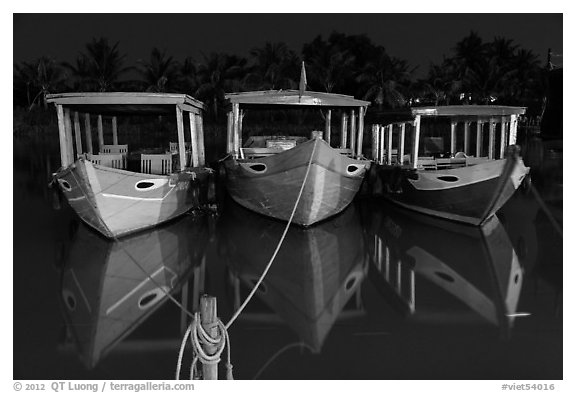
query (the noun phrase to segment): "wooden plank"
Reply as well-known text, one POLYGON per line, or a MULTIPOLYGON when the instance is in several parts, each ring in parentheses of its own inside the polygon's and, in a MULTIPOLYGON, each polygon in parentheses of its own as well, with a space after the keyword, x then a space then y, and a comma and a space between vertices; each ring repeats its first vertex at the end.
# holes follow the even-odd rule
POLYGON ((227 115, 227 151, 226 149, 227 154, 231 154, 233 150, 233 112, 228 112, 227 115))
POLYGON ((348 119, 347 115, 345 111, 342 111, 341 118, 341 137, 340 148, 347 148, 347 125, 348 119))
POLYGON ((188 112, 190 128, 191 152, 191 167, 198 167, 199 162, 198 159, 198 141, 196 125, 196 116, 193 112, 188 112))
POLYGON ((488 158, 490 159, 494 159, 495 151, 495 126, 496 124, 494 119, 491 119, 489 123, 489 137, 488 158))
POLYGON ((114 116, 112 118, 112 125, 113 139, 113 143, 114 145, 118 145, 117 125, 117 118, 118 117, 114 116))
POLYGON ((483 122, 479 121, 477 122, 476 139, 476 157, 481 157, 483 140, 483 134, 482 136, 483 130, 483 122))
MULTIPOLYGON (((170 93, 127 92, 75 92, 73 93, 63 93, 51 94, 47 96, 49 102, 53 102, 60 105, 80 105, 101 106, 105 105, 123 107, 128 105, 143 106, 149 105, 157 107, 163 111, 156 114, 166 113, 162 106, 182 105, 195 108, 198 111, 206 107, 203 103, 186 94, 170 93)), ((149 114, 154 114, 157 112, 152 112, 149 114)))
POLYGON ((177 126, 178 142, 179 161, 180 165, 180 171, 184 170, 186 166, 185 141, 184 135, 183 112, 181 108, 175 105, 177 126))
MULTIPOLYGON (((218 319, 217 316, 217 302, 215 297, 204 295, 200 299, 200 318, 202 327, 210 337, 216 339, 218 336, 218 327, 216 323, 218 319)), ((218 380, 218 364, 206 363, 208 364, 202 364, 203 376, 204 380, 218 380)), ((203 350, 208 355, 213 355, 217 350, 216 346, 209 344, 203 344, 203 350)))
POLYGON ((232 129, 233 139, 233 154, 235 158, 237 158, 239 153, 239 104, 233 104, 233 125, 232 129))
POLYGON ((202 113, 200 113, 196 115, 197 126, 198 140, 198 164, 201 168, 205 166, 205 149, 204 140, 203 121, 203 117, 202 113))
POLYGON ((506 118, 502 117, 500 124, 501 128, 500 129, 500 145, 499 154, 498 158, 503 158, 505 153, 506 143, 506 129, 507 125, 506 118))
POLYGON ((387 129, 386 133, 387 137, 387 141, 386 152, 387 154, 386 159, 386 163, 389 165, 393 164, 392 163, 392 150, 393 130, 393 126, 394 125, 390 124, 386 127, 387 129))
POLYGON ((92 154, 93 154, 93 148, 92 144, 93 144, 92 140, 91 127, 90 115, 89 113, 85 113, 85 135, 87 147, 87 153, 92 154))
POLYGON ((452 155, 456 153, 456 129, 457 123, 455 122, 451 122, 450 139, 450 152, 452 155))
POLYGON ((470 123, 469 121, 465 121, 464 124, 464 152, 466 155, 469 154, 470 140, 470 123))
POLYGON ((379 156, 378 131, 377 125, 372 125, 372 157, 371 157, 373 161, 377 161, 379 156))
POLYGON ((77 111, 75 111, 74 114, 74 130, 76 146, 77 154, 78 155, 82 154, 83 150, 82 148, 81 133, 80 123, 79 119, 79 115, 77 111))
POLYGON ((509 138, 509 145, 513 145, 516 144, 517 130, 518 120, 518 116, 516 115, 511 115, 510 117, 509 138))
POLYGON ((412 143, 412 155, 413 159, 412 166, 413 169, 416 169, 418 164, 418 153, 419 147, 420 129, 420 125, 421 117, 422 116, 418 115, 415 117, 414 124, 412 143))
POLYGON ((356 157, 361 157, 362 156, 363 144, 364 124, 365 112, 365 107, 360 107, 359 109, 358 122, 358 135, 357 148, 357 152, 356 157))
POLYGON ((351 110, 350 113, 350 149, 355 152, 356 142, 356 114, 355 110, 351 110))
POLYGON ((331 109, 328 109, 326 114, 325 133, 324 138, 327 143, 330 144, 331 140, 331 121, 332 113, 331 109))
POLYGON ((103 115, 98 115, 97 122, 98 132, 99 144, 100 149, 102 145, 104 145, 103 129, 102 116, 103 115))
POLYGON ((404 164, 403 163, 403 160, 405 148, 405 131, 406 123, 401 123, 400 127, 399 144, 399 151, 397 160, 400 165, 404 164))
POLYGON ((385 130, 384 126, 380 125, 378 125, 378 129, 379 147, 379 156, 378 161, 380 164, 384 164, 385 142, 385 130))
POLYGON ((66 133, 65 124, 64 113, 62 105, 56 105, 58 122, 60 147, 61 165, 63 167, 68 167, 71 163, 68 157, 68 151, 66 139, 66 133))
POLYGON ((71 120, 70 111, 68 108, 64 108, 64 120, 66 135, 66 139, 67 153, 69 158, 69 162, 72 163, 75 161, 74 156, 74 152, 72 132, 72 124, 71 120))

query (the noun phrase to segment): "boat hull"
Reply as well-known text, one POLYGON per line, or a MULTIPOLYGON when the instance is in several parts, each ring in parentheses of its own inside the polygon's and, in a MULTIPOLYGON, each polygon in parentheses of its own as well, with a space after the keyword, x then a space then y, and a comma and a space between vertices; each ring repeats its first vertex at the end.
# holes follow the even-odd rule
POLYGON ((224 161, 227 177, 227 189, 232 198, 241 205, 258 213, 285 221, 289 220, 303 183, 306 177, 306 182, 292 222, 304 226, 309 226, 337 214, 350 204, 361 185, 366 171, 370 166, 370 162, 365 160, 355 160, 341 155, 321 139, 314 139, 283 152, 268 157, 246 160, 228 159, 224 161))
POLYGON ((192 183, 196 177, 195 173, 183 172, 168 176, 144 174, 100 166, 80 158, 72 165, 58 172, 55 176, 60 188, 71 206, 82 220, 109 238, 115 238, 158 225, 183 214, 198 204, 195 200, 192 183))
POLYGON ((381 194, 391 201, 406 208, 430 215, 473 225, 481 225, 499 210, 513 194, 520 185, 529 171, 517 155, 510 155, 506 159, 492 160, 461 168, 439 170, 433 171, 416 171, 390 166, 379 166, 373 169, 377 172, 377 181, 381 182, 381 194))

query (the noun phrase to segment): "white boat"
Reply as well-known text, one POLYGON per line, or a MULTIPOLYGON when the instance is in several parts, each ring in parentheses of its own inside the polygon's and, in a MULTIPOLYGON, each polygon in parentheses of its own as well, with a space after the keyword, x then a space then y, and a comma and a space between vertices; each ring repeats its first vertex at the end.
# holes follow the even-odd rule
POLYGON ((230 105, 228 120, 227 159, 223 161, 226 169, 228 192, 237 203, 255 212, 288 222, 302 186, 305 182, 292 222, 302 226, 309 226, 340 213, 350 204, 360 187, 371 162, 362 156, 364 117, 369 103, 347 95, 305 91, 305 74, 303 66, 300 90, 277 90, 244 92, 227 94, 226 98, 230 105), (289 135, 274 135, 275 130, 243 127, 243 118, 249 111, 270 110, 314 110, 325 117, 324 130, 315 130, 312 124, 304 136, 288 130, 289 135), (339 115, 339 130, 332 130, 332 112, 339 115), (339 133, 339 143, 332 140, 335 133, 339 133), (243 144, 243 135, 248 136, 243 144))
POLYGON ((70 205, 82 220, 110 239, 118 237, 160 224, 181 215, 198 205, 196 196, 200 185, 209 177, 204 164, 204 142, 202 120, 203 104, 188 95, 178 94, 102 92, 53 94, 48 96, 48 102, 54 104, 57 110, 60 142, 61 167, 53 176, 70 205), (144 116, 155 115, 175 115, 178 138, 177 152, 171 152, 169 147, 151 154, 142 153, 136 156, 136 168, 127 168, 128 158, 133 156, 128 145, 118 143, 117 116, 124 115, 144 116), (97 115, 98 149, 96 155, 93 148, 91 115, 97 115), (108 145, 104 143, 104 120, 111 120, 113 142, 108 145), (188 113, 191 150, 186 152, 184 112, 188 113), (82 133, 84 127, 84 139, 82 133))

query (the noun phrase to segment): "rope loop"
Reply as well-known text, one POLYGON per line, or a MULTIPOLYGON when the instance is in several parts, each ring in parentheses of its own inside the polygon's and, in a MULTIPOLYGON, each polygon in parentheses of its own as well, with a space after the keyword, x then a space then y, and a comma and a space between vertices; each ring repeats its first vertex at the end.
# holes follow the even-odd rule
POLYGON ((220 319, 210 324, 205 328, 200 322, 200 315, 196 312, 192 321, 185 333, 183 339, 180 349, 176 373, 176 379, 179 380, 183 355, 189 336, 193 352, 193 360, 190 369, 190 379, 196 379, 198 375, 198 362, 204 365, 216 365, 220 363, 222 353, 227 346, 227 379, 233 379, 232 374, 232 365, 230 362, 230 343, 228 333, 226 327, 220 319), (212 346, 216 348, 213 354, 208 354, 203 346, 212 346), (217 334, 213 337, 208 333, 214 328, 218 328, 217 334))

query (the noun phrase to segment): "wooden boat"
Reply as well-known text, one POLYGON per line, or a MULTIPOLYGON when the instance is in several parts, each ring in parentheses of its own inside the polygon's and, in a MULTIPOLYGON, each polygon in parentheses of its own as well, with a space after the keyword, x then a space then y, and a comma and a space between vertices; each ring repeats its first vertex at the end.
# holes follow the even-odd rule
POLYGON ((372 220, 368 226, 368 245, 371 257, 369 276, 393 306, 403 314, 416 322, 438 324, 487 324, 498 327, 506 337, 509 333, 517 316, 521 315, 517 310, 523 282, 523 267, 505 229, 496 216, 491 217, 483 226, 475 227, 407 211, 392 205, 385 205, 382 214, 374 215, 374 208, 366 209, 365 216, 372 220))
MULTIPOLYGON (((367 270, 367 256, 361 224, 355 206, 351 205, 339 216, 310 228, 292 228, 288 233, 281 248, 266 277, 257 291, 255 297, 239 317, 238 322, 248 324, 287 325, 314 353, 318 353, 336 320, 363 316, 363 309, 360 297, 360 289, 367 270)), ((229 273, 229 282, 235 311, 258 280, 269 260, 284 229, 284 225, 278 221, 258 215, 239 206, 231 204, 223 216, 221 239, 225 239, 224 250, 229 273)))
MULTIPOLYGON (((69 248, 62 275, 61 298, 69 339, 65 346, 73 346, 87 367, 92 368, 104 357, 141 325, 168 299, 167 293, 174 295, 188 282, 189 277, 194 274, 194 283, 205 255, 208 232, 204 218, 184 217, 163 226, 124 237, 114 241, 103 238, 84 225, 80 226, 69 248)), ((191 288, 189 292, 201 290, 199 285, 191 288)), ((186 306, 186 298, 177 298, 186 306)), ((177 350, 177 343, 173 349, 177 350)))
POLYGON ((58 114, 61 160, 61 168, 54 174, 54 179, 72 207, 84 222, 96 229, 106 237, 114 238, 157 225, 181 215, 197 205, 193 195, 207 178, 207 171, 204 167, 204 156, 202 120, 203 104, 189 96, 181 94, 133 93, 116 93, 66 93, 48 95, 48 102, 54 103, 58 114), (165 151, 158 154, 141 154, 136 171, 127 169, 128 145, 118 145, 117 115, 161 115, 176 114, 179 151, 177 156, 165 151), (190 121, 190 138, 192 142, 192 167, 187 167, 183 113, 187 111, 190 121), (113 145, 104 145, 103 115, 111 117, 113 145), (98 154, 94 154, 90 114, 98 114, 98 154), (84 113, 84 144, 82 139, 79 113, 84 113), (174 167, 172 160, 177 157, 174 167))
POLYGON ((301 187, 306 178, 306 183, 293 220, 297 225, 308 226, 328 218, 342 211, 352 201, 360 186, 371 162, 362 158, 362 148, 364 117, 368 102, 357 100, 350 96, 295 90, 281 90, 238 93, 225 95, 232 108, 228 115, 228 158, 223 161, 226 171, 228 192, 237 203, 258 213, 285 221, 289 220, 301 187), (244 146, 242 140, 243 129, 242 120, 246 110, 258 108, 297 109, 312 108, 325 109, 325 132, 311 130, 312 140, 294 136, 252 136, 244 146), (331 124, 332 112, 335 108, 341 112, 339 149, 331 147, 331 124))
POLYGON ((373 183, 374 194, 381 195, 401 206, 426 214, 474 225, 480 225, 487 221, 510 197, 520 185, 530 170, 524 164, 515 145, 518 116, 524 113, 525 108, 497 106, 469 106, 422 107, 410 109, 413 120, 389 124, 384 127, 377 125, 373 127, 372 154, 375 161, 373 183), (404 154, 405 135, 407 126, 412 128, 410 154, 404 154), (427 119, 430 124, 428 136, 419 131, 422 119, 427 119), (475 124, 476 132, 475 141, 471 137, 471 124, 475 124), (445 135, 449 135, 450 145, 448 149, 444 147, 445 135), (457 131, 462 131, 463 138, 456 139, 457 131), (488 140, 483 136, 488 125, 488 140), (392 144, 397 130, 397 145, 392 144))

